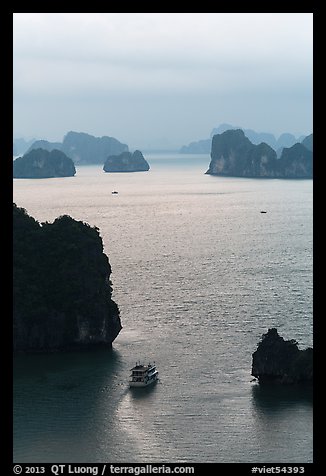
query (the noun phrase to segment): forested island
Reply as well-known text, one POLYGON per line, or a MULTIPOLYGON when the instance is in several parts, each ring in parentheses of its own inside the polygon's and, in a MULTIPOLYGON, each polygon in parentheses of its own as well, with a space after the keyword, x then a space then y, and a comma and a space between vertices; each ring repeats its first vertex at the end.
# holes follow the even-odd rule
POLYGON ((214 135, 212 139, 211 152, 211 161, 208 169, 206 173, 211 175, 230 176, 254 178, 312 178, 313 174, 313 152, 301 143, 297 143, 288 148, 284 147, 279 160, 274 149, 264 142, 257 145, 253 144, 245 135, 241 129, 225 131, 221 134, 214 135))
POLYGON ((32 150, 21 157, 19 157, 13 161, 13 178, 42 178, 65 177, 75 176, 76 170, 73 161, 61 151, 55 149, 50 151, 40 148, 32 150))
POLYGON ((15 352, 40 352, 80 349, 86 349, 100 345, 110 347, 122 328, 117 304, 112 299, 112 290, 110 278, 111 268, 108 258, 103 251, 103 244, 97 228, 66 215, 60 216, 52 223, 40 223, 27 213, 25 209, 13 205, 13 315, 14 337, 13 346, 15 352))

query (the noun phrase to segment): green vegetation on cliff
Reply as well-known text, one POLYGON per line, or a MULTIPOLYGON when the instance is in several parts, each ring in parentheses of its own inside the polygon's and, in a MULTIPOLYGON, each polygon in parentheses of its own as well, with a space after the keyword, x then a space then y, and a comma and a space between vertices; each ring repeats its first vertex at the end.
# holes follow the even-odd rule
POLYGON ((110 280, 111 268, 107 257, 103 252, 103 244, 97 228, 65 215, 58 218, 52 223, 39 223, 24 210, 13 204, 13 270, 14 300, 14 351, 40 351, 82 348, 100 344, 110 345, 121 330, 118 306, 111 298, 112 289, 110 280))

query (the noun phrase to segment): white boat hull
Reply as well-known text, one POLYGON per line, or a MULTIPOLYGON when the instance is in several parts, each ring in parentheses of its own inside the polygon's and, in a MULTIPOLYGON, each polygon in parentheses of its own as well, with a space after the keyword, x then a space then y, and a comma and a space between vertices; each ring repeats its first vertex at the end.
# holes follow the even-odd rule
POLYGON ((153 380, 153 381, 145 383, 143 382, 130 382, 129 385, 131 387, 147 387, 157 382, 157 380, 153 380))

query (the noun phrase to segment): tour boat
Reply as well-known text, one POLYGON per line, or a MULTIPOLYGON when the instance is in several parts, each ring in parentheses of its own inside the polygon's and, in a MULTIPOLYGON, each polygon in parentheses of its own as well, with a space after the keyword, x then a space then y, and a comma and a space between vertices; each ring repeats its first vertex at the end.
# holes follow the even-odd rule
POLYGON ((131 369, 131 373, 129 381, 129 387, 145 387, 150 385, 154 383, 158 380, 158 372, 156 368, 155 363, 153 364, 149 363, 148 365, 144 365, 140 363, 136 363, 136 365, 131 369))

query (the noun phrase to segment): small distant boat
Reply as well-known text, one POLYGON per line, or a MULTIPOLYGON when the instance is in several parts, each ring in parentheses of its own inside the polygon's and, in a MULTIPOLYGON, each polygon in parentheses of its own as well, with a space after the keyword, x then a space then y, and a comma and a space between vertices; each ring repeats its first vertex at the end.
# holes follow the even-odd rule
POLYGON ((158 381, 158 372, 156 368, 155 363, 153 364, 149 363, 148 365, 144 365, 139 362, 131 369, 131 374, 129 380, 129 387, 146 387, 158 381))
POLYGON ((259 212, 261 213, 266 213, 268 212, 263 210, 261 211, 259 212))
POLYGON ((118 194, 118 191, 113 190, 111 193, 114 194, 118 194))

